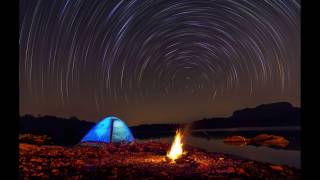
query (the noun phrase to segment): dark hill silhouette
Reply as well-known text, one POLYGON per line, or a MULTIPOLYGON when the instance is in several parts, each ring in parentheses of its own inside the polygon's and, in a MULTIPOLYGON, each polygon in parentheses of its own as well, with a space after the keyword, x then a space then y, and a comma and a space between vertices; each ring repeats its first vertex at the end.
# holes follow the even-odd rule
POLYGON ((292 105, 286 102, 282 102, 280 103, 266 104, 258 106, 254 108, 249 109, 249 108, 234 112, 232 117, 231 118, 235 123, 239 125, 240 121, 242 126, 294 126, 299 126, 300 124, 300 108, 293 107, 292 105))
MULTIPOLYGON (((226 128, 249 127, 259 127, 282 126, 300 126, 300 108, 294 107, 290 104, 286 102, 281 102, 279 103, 265 104, 252 108, 246 108, 241 110, 235 111, 231 117, 223 118, 212 118, 200 120, 192 122, 192 129, 209 129, 226 128)), ((55 144, 77 144, 95 123, 80 120, 75 117, 72 117, 68 119, 51 116, 36 117, 29 115, 25 115, 20 118, 20 133, 45 134, 50 136, 55 144)), ((154 137, 158 137, 164 135, 170 135, 174 134, 176 129, 180 126, 187 125, 185 124, 144 124, 130 127, 134 136, 137 138, 154 137)))
POLYGON ((21 117, 20 118, 20 133, 22 134, 27 133, 40 135, 45 134, 50 136, 55 144, 60 144, 64 145, 71 144, 77 144, 81 139, 88 131, 91 128, 96 124, 94 123, 80 120, 75 117, 68 118, 68 119, 64 118, 60 118, 52 116, 35 117, 31 115, 26 115, 21 117))
MULTIPOLYGON (((194 121, 192 123, 192 129, 209 129, 228 128, 251 127, 266 127, 277 126, 281 127, 286 126, 300 126, 300 108, 294 107, 289 103, 285 102, 281 102, 277 103, 266 104, 260 105, 254 108, 247 108, 240 110, 235 111, 231 117, 221 118, 206 118, 202 120, 194 121)), ((134 134, 145 134, 140 136, 151 135, 156 134, 156 132, 161 132, 170 131, 174 132, 179 125, 166 124, 151 124, 149 125, 140 125, 132 127, 131 128, 134 134)), ((185 124, 180 124, 181 125, 185 124)))
MULTIPOLYGON (((287 126, 300 126, 300 108, 293 107, 290 103, 284 102, 278 102, 280 103, 263 104, 254 108, 247 108, 240 110, 236 111, 229 117, 224 118, 220 117, 216 118, 208 118, 192 122, 191 129, 213 129, 230 128, 253 127, 269 127, 276 126, 280 127, 287 126)), ((135 136, 140 138, 149 137, 157 137, 162 134, 173 135, 175 130, 179 127, 179 124, 150 124, 148 125, 140 125, 132 127, 131 128, 135 136)), ((180 124, 180 126, 187 125, 185 124, 180 124)))
POLYGON ((225 118, 217 118, 205 119, 198 121, 193 122, 193 129, 217 128, 225 128, 248 127, 259 127, 282 126, 300 126, 300 108, 294 107, 289 103, 285 102, 278 102, 280 103, 265 104, 258 106, 254 108, 246 108, 241 110, 235 111, 231 117, 225 118))

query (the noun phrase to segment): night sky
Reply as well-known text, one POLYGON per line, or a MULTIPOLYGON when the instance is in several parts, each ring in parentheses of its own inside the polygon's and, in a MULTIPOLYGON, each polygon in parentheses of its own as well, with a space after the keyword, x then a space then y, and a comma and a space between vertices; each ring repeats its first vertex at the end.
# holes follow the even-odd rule
POLYGON ((233 0, 91 0, 20 0, 20 31, 19 35, 20 57, 19 69, 20 73, 20 114, 51 115, 62 117, 75 116, 83 120, 97 121, 110 114, 116 115, 130 125, 146 123, 165 123, 186 122, 204 118, 230 116, 234 110, 275 102, 286 101, 296 106, 300 106, 300 1, 290 0, 253 0, 247 1, 233 0))

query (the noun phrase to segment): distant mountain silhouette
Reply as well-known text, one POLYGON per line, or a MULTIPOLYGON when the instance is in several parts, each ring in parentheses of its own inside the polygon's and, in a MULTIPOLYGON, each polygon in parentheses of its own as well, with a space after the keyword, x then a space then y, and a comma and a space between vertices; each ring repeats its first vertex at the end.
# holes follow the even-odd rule
MULTIPOLYGON (((208 129, 229 128, 252 127, 268 127, 277 126, 281 127, 286 126, 300 126, 300 108, 294 107, 289 103, 285 102, 280 102, 278 103, 266 104, 260 105, 254 108, 247 108, 240 110, 235 111, 231 117, 221 118, 208 118, 192 122, 191 129, 208 129)), ((140 136, 151 135, 156 134, 156 132, 160 132, 165 133, 165 131, 173 131, 180 125, 178 124, 174 125, 170 124, 152 124, 148 125, 140 125, 132 127, 131 128, 134 134, 144 134, 140 136)), ((185 124, 179 124, 181 125, 187 125, 185 124)))
MULTIPOLYGON (((246 108, 241 110, 235 111, 231 117, 223 118, 212 118, 200 120, 192 122, 191 129, 208 129, 227 128, 250 127, 259 127, 282 126, 300 126, 300 108, 294 107, 289 103, 285 102, 278 102, 280 103, 265 104, 252 108, 246 108)), ((45 134, 50 136, 55 144, 77 144, 81 139, 96 123, 80 120, 75 117, 72 117, 68 119, 51 116, 36 117, 29 115, 20 117, 20 133, 45 134)), ((162 135, 172 135, 179 126, 183 126, 187 124, 145 124, 131 127, 130 128, 133 134, 136 138, 153 137, 158 137, 162 135)))
POLYGON ((278 102, 280 103, 265 104, 258 106, 254 108, 248 108, 240 110, 234 112, 232 116, 227 118, 214 118, 201 120, 193 122, 193 128, 197 129, 212 128, 225 128, 248 127, 259 127, 282 126, 300 126, 300 108, 294 107, 289 103, 285 102, 278 102))

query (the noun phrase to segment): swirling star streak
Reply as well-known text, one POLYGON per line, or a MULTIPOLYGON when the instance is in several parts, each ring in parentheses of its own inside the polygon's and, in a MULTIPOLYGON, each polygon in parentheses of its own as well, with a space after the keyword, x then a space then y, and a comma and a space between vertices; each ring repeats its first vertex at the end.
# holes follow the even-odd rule
POLYGON ((272 101, 286 100, 296 105, 299 105, 300 65, 300 1, 292 0, 245 0, 123 0, 119 1, 101 0, 66 0, 34 1, 20 0, 20 85, 21 113, 48 113, 66 116, 75 115, 87 119, 95 120, 109 112, 121 114, 129 119, 129 123, 140 123, 139 119, 158 121, 163 118, 179 120, 188 117, 201 117, 205 115, 230 114, 234 107, 244 107, 272 101), (169 110, 158 110, 168 108, 184 108, 186 103, 193 110, 183 115, 170 115, 169 110), (151 120, 152 114, 142 115, 143 108, 151 104, 156 104, 149 111, 163 113, 167 115, 151 120), (207 110, 197 105, 206 104, 207 110), (127 110, 134 106, 138 108, 135 110, 127 110), (237 102, 240 97, 243 103, 237 102))

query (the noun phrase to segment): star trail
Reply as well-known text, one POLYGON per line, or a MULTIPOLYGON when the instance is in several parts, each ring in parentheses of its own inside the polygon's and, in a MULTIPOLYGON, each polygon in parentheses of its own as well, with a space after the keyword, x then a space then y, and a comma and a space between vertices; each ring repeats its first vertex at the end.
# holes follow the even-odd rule
POLYGON ((63 116, 76 116, 82 119, 93 121, 110 114, 116 115, 126 121, 129 125, 145 123, 168 122, 183 122, 207 117, 231 115, 234 110, 270 102, 287 101, 296 106, 300 106, 300 1, 290 0, 252 0, 248 1, 234 0, 104 0, 52 0, 48 1, 40 0, 29 1, 20 0, 20 31, 19 36, 20 58, 20 114, 37 114, 63 116))

